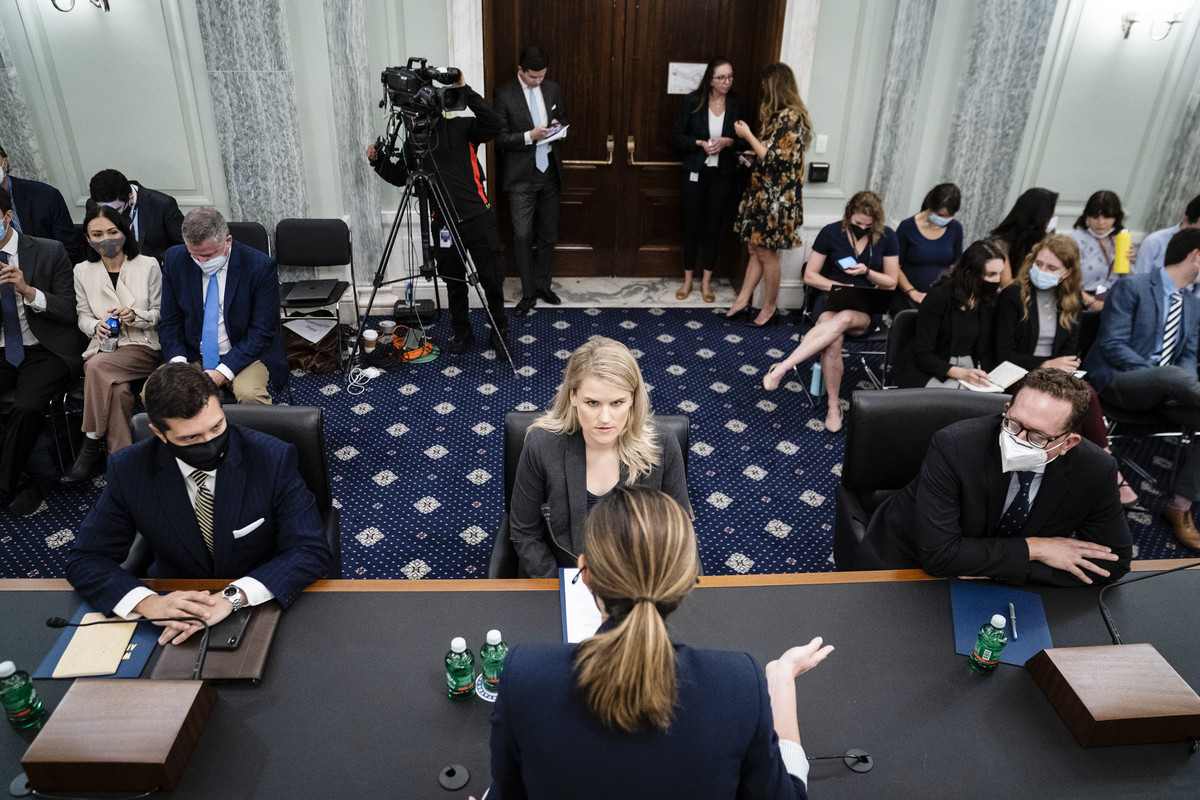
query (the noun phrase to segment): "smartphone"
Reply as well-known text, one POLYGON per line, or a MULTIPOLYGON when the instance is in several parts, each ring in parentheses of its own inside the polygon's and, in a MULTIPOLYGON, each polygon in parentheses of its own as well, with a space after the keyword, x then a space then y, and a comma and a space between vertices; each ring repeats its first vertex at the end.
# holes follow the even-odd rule
POLYGON ((237 648, 243 637, 246 628, 253 614, 253 609, 244 609, 244 610, 232 613, 215 625, 210 627, 208 650, 233 650, 237 648))
POLYGON ((847 270, 855 266, 859 262, 854 257, 848 256, 839 260, 837 263, 843 270, 847 270))

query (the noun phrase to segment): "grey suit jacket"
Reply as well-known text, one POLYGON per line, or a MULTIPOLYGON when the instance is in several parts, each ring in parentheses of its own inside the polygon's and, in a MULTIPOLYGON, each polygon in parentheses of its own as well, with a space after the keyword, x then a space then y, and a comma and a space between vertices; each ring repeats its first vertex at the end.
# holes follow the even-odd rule
POLYGON ((82 368, 83 340, 77 328, 76 301, 73 270, 66 251, 60 242, 18 233, 17 248, 18 262, 26 283, 45 294, 47 307, 44 312, 33 312, 26 306, 26 316, 30 330, 42 346, 65 361, 73 374, 78 374, 82 368))
MULTIPOLYGON (((532 577, 555 577, 559 566, 574 567, 577 555, 584 550, 584 527, 587 516, 586 450, 582 431, 566 436, 535 427, 527 435, 514 482, 509 515, 510 535, 523 569, 532 577), (549 534, 541 509, 542 504, 549 504, 553 539, 549 534)), ((684 462, 676 437, 659 435, 659 442, 662 448, 662 461, 635 483, 667 493, 690 513, 684 462)), ((628 479, 628 467, 622 463, 619 484, 623 485, 628 479)))
MULTIPOLYGON (((525 144, 524 134, 534 127, 526 95, 518 79, 515 78, 496 89, 492 103, 493 108, 503 121, 502 131, 494 138, 500 151, 502 167, 502 187, 504 191, 522 190, 528 187, 540 186, 540 176, 535 174, 535 146, 525 144)), ((541 86, 548 119, 541 121, 546 125, 555 118, 562 124, 568 124, 559 84, 544 80, 541 86)), ((557 166, 560 182, 564 176, 561 151, 559 143, 551 143, 551 164, 557 166)))

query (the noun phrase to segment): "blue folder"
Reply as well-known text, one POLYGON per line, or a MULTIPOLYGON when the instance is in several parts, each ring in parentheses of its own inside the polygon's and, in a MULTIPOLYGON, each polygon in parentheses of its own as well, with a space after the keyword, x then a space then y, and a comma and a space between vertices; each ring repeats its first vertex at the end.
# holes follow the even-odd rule
MULTIPOLYGON (((161 630, 149 623, 141 623, 136 626, 125 654, 116 673, 106 676, 93 676, 98 677, 125 678, 139 678, 142 672, 156 646, 161 630)), ((55 643, 32 677, 37 678, 53 678, 53 673, 77 628, 69 627, 63 629, 55 643)), ((80 605, 70 621, 74 623, 80 622, 84 615, 96 611, 86 602, 80 605)))
POLYGON ((997 614, 1003 615, 1006 621, 1005 629, 1010 640, 1000 654, 1000 662, 1022 666, 1026 661, 1041 650, 1053 647, 1041 595, 985 580, 972 581, 952 580, 950 585, 956 653, 969 656, 974 648, 980 627, 997 614), (1014 639, 1009 614, 1009 603, 1014 605, 1018 638, 1014 639))

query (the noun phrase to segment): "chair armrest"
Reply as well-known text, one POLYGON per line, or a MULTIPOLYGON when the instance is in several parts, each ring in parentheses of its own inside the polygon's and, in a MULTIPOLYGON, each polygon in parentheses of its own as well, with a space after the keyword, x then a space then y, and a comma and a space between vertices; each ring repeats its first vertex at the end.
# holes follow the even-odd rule
POLYGON ((834 560, 837 571, 852 571, 856 569, 855 564, 861 544, 865 536, 871 514, 867 512, 855 494, 840 484, 835 488, 834 560))
POLYGON ((488 578, 494 578, 507 579, 520 577, 519 560, 515 549, 512 544, 509 529, 509 522, 507 512, 500 519, 495 536, 488 571, 488 578))
POLYGON ((153 553, 145 539, 140 533, 136 533, 126 558, 120 566, 136 577, 141 578, 147 577, 149 568, 153 562, 153 553))
POLYGON ((331 553, 331 559, 327 577, 331 579, 342 579, 342 557, 340 545, 340 509, 333 505, 323 517, 323 533, 331 553))

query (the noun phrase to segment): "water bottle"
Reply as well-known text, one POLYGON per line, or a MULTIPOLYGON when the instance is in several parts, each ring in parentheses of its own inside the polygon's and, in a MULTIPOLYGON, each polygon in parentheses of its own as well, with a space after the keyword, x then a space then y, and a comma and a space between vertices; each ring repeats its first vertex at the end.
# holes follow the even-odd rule
POLYGON ((12 661, 0 662, 0 703, 4 708, 9 724, 16 729, 41 728, 45 718, 45 710, 28 673, 16 669, 12 661))
POLYGON ((991 619, 990 623, 983 625, 980 629, 976 643, 970 659, 971 667, 976 671, 988 673, 995 671, 999 662, 999 657, 1008 640, 1005 630, 1006 619, 1002 614, 996 614, 991 619))
POLYGON ((493 629, 488 632, 485 643, 480 650, 481 669, 485 686, 493 692, 497 691, 504 660, 508 651, 508 646, 502 640, 500 631, 493 629))
POLYGON ((446 675, 448 698, 463 698, 470 697, 474 691, 475 674, 474 657, 471 651, 467 648, 465 639, 461 637, 455 637, 451 643, 451 648, 445 658, 446 675))
POLYGON ((820 363, 816 363, 813 367, 810 389, 810 394, 814 397, 820 397, 826 392, 822 378, 822 371, 820 363))
POLYGON ((110 316, 106 322, 108 330, 108 335, 106 339, 100 343, 100 352, 114 352, 118 345, 118 339, 120 331, 120 323, 117 318, 110 316))

